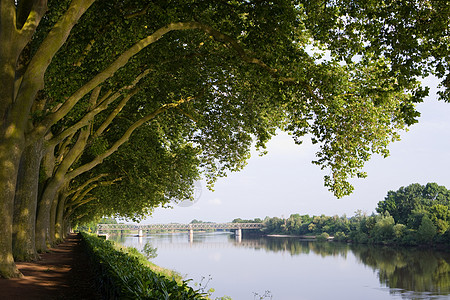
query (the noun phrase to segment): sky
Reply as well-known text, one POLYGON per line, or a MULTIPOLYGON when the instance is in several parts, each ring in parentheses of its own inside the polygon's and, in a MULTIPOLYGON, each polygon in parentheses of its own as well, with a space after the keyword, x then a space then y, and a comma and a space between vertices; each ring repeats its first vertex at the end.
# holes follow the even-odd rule
POLYGON ((291 137, 283 133, 273 138, 267 145, 268 154, 261 157, 255 150, 246 167, 241 172, 231 173, 226 177, 219 179, 214 188, 214 192, 208 190, 202 182, 200 194, 192 205, 174 205, 173 209, 156 208, 152 215, 141 222, 143 224, 169 223, 171 222, 188 223, 195 219, 214 222, 231 222, 234 218, 249 219, 271 217, 288 217, 292 214, 326 215, 353 216, 358 209, 369 214, 375 211, 378 202, 383 200, 389 190, 397 191, 400 187, 415 183, 425 184, 429 182, 435 182, 450 189, 450 138, 450 104, 436 100, 436 79, 427 79, 423 83, 431 87, 430 96, 417 106, 421 116, 418 124, 413 125, 408 131, 401 134, 402 140, 390 145, 390 156, 386 158, 374 155, 364 168, 368 175, 367 178, 350 180, 356 190, 350 195, 337 200, 323 185, 323 177, 330 172, 310 163, 315 159, 316 147, 306 140, 302 145, 295 145, 291 137))

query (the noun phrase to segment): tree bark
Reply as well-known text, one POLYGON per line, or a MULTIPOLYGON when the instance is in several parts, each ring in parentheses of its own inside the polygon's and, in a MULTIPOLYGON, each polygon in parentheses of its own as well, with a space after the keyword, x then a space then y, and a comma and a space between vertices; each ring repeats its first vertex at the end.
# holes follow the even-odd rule
POLYGON ((64 193, 60 193, 59 201, 58 201, 56 214, 55 231, 55 238, 57 242, 59 242, 63 240, 66 234, 65 233, 64 215, 64 211, 66 200, 66 194, 64 193))
POLYGON ((12 248, 12 238, 13 216, 15 189, 19 164, 21 155, 21 146, 23 143, 23 138, 17 137, 12 139, 8 139, 0 143, 0 228, 0 276, 7 278, 20 277, 21 275, 14 263, 12 248))
POLYGON ((54 229, 56 213, 57 197, 61 187, 66 183, 68 183, 68 178, 66 177, 66 173, 82 152, 84 149, 88 138, 90 134, 90 126, 89 126, 82 129, 75 144, 62 161, 52 178, 47 182, 38 205, 36 224, 36 245, 37 251, 45 251, 54 241, 54 229))
POLYGON ((36 221, 36 237, 35 235, 36 250, 39 252, 43 252, 47 250, 51 245, 50 229, 51 213, 51 209, 53 201, 55 198, 60 187, 64 181, 64 176, 60 176, 56 178, 52 178, 46 187, 38 204, 37 216, 36 221))
POLYGON ((0 1, 0 80, 1 84, 0 93, 0 238, 0 276, 8 278, 21 276, 14 262, 12 250, 12 232, 14 199, 15 189, 20 159, 24 143, 24 133, 21 124, 21 120, 15 120, 11 110, 15 93, 15 68, 21 50, 18 46, 19 38, 18 33, 15 27, 15 7, 13 1, 0 1))
POLYGON ((38 259, 35 243, 35 228, 38 192, 39 170, 43 154, 43 141, 39 141, 26 147, 21 160, 18 177, 14 205, 13 234, 13 254, 16 261, 30 261, 38 259))

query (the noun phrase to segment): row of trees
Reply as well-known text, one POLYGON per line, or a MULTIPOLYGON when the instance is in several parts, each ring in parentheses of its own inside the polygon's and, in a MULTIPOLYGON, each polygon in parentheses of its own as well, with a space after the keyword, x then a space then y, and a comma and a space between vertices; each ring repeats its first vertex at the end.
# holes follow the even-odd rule
POLYGON ((352 188, 346 179, 365 176, 361 169, 372 153, 388 154, 387 144, 399 138, 399 130, 416 122, 415 104, 427 94, 426 88, 419 87, 418 77, 433 74, 442 80, 442 99, 448 99, 448 34, 449 6, 443 1, 413 0, 401 4, 397 1, 369 2, 362 0, 320 1, 298 0, 257 1, 215 0, 139 1, 133 0, 0 0, 0 222, 0 277, 20 277, 13 260, 31 260, 64 237, 69 227, 101 217, 114 215, 136 220, 149 213, 155 207, 191 197, 194 181, 203 175, 211 185, 228 171, 238 171, 245 165, 253 140, 260 149, 278 129, 290 131, 299 144, 306 133, 321 146, 316 164, 331 171, 324 184, 338 197, 350 193, 352 188), (310 50, 312 46, 331 51, 331 59, 326 59, 310 50))
POLYGON ((294 214, 286 219, 265 217, 264 221, 266 233, 275 233, 295 235, 320 235, 325 233, 334 236, 336 240, 341 241, 349 240, 360 243, 392 243, 412 245, 420 244, 441 243, 450 245, 450 191, 445 188, 434 183, 429 183, 425 185, 413 184, 406 187, 402 187, 397 191, 389 191, 384 201, 378 202, 377 215, 373 214, 369 216, 359 211, 351 218, 335 216, 331 217, 323 215, 319 216, 314 216, 294 214))

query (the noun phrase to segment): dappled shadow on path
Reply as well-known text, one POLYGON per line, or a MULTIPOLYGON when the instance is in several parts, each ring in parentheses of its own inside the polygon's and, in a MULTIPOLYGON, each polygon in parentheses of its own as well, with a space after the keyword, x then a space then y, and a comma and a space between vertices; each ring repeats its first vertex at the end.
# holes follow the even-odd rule
POLYGON ((52 249, 48 252, 40 255, 41 259, 35 262, 18 262, 17 266, 24 276, 23 278, 9 279, 0 279, 0 299, 84 299, 88 300, 93 299, 101 299, 95 288, 94 276, 89 265, 88 259, 80 244, 81 240, 79 235, 73 234, 68 236, 65 242, 52 249))

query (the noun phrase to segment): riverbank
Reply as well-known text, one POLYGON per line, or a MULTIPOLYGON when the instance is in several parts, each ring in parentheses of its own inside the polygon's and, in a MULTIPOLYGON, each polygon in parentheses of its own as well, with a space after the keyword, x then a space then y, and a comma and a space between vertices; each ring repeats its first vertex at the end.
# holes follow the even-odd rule
POLYGON ((44 299, 86 299, 84 300, 102 299, 94 285, 94 275, 89 265, 88 258, 81 245, 81 237, 76 234, 70 234, 64 242, 55 247, 50 249, 47 253, 40 254, 40 260, 33 262, 18 262, 17 266, 24 276, 23 278, 7 279, 0 279, 0 298, 11 300, 44 299))
POLYGON ((267 235, 264 236, 268 237, 282 237, 297 238, 311 240, 315 240, 316 238, 316 236, 297 235, 290 235, 274 234, 271 234, 267 235))

